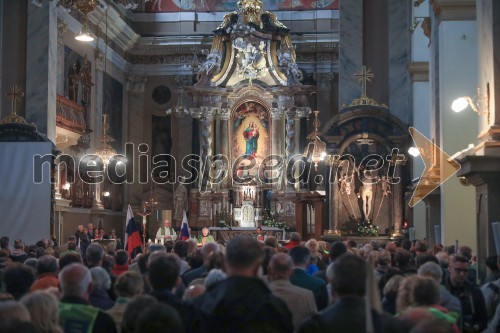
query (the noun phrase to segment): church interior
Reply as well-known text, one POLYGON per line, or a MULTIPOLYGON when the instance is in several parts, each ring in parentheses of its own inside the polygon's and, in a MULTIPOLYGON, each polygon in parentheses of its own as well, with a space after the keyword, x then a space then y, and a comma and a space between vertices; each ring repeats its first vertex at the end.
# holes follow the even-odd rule
POLYGON ((178 233, 186 216, 192 233, 199 236, 205 226, 220 243, 259 227, 285 242, 294 230, 305 240, 427 240, 428 244, 469 245, 477 256, 479 276, 486 276, 485 258, 500 253, 500 109, 496 110, 496 97, 500 96, 500 3, 494 0, 285 0, 18 0, 0 2, 0 211, 0 234, 31 243, 48 236, 62 243, 81 225, 93 224, 124 238, 129 204, 145 243, 152 239, 167 218, 178 233), (463 112, 453 112, 461 100, 463 112))

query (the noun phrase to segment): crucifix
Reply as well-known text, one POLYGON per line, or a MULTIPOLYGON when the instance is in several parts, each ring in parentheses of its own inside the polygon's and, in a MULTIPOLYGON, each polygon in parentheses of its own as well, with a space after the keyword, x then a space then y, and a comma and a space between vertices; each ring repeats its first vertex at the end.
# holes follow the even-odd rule
POLYGON ((15 84, 14 84, 11 90, 7 94, 6 92, 6 96, 12 100, 12 114, 15 115, 16 115, 16 103, 18 99, 20 100, 23 96, 24 98, 24 94, 20 88, 15 84))
POLYGON ((357 80, 357 81, 361 83, 362 91, 362 97, 366 97, 368 95, 366 94, 367 88, 367 83, 371 82, 374 77, 374 74, 370 71, 372 70, 363 65, 362 68, 361 73, 355 73, 354 75, 357 80))

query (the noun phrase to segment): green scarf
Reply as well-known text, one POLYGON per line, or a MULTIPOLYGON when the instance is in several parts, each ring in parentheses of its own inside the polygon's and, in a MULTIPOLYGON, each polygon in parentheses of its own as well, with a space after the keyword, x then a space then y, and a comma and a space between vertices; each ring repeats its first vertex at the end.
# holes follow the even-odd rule
MULTIPOLYGON (((164 236, 165 236, 166 229, 164 225, 161 229, 161 235, 164 236)), ((173 229, 174 228, 170 227, 169 226, 170 236, 173 236, 173 229)))

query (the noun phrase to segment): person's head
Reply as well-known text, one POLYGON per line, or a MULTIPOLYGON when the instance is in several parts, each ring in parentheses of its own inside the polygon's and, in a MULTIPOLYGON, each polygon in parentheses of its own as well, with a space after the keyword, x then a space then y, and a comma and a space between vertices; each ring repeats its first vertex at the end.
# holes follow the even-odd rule
POLYGON ((305 247, 309 249, 312 254, 317 253, 319 249, 319 246, 318 241, 317 241, 314 239, 310 239, 305 243, 305 247))
POLYGON ((345 254, 337 259, 333 267, 333 276, 331 285, 332 287, 332 293, 340 297, 349 296, 357 296, 361 297, 365 294, 366 276, 366 262, 360 257, 348 254, 345 254))
POLYGON ((17 250, 24 250, 24 244, 22 240, 20 239, 18 239, 14 241, 14 249, 17 250))
POLYGON ((138 272, 132 271, 127 271, 119 275, 115 283, 114 289, 117 296, 122 297, 128 298, 132 298, 143 293, 144 283, 142 276, 138 272))
POLYGON ((428 277, 421 276, 417 276, 413 284, 413 290, 412 294, 413 304, 417 306, 430 306, 439 304, 440 300, 440 288, 438 282, 432 278, 428 277))
POLYGON ((127 251, 123 250, 118 250, 115 255, 115 264, 118 265, 125 265, 127 264, 129 260, 129 256, 127 251))
POLYGON ((102 265, 102 261, 104 257, 104 251, 103 247, 99 244, 95 243, 91 243, 87 248, 86 253, 87 263, 89 267, 100 266, 102 265))
POLYGON ((110 235, 112 239, 116 239, 116 230, 114 229, 112 229, 110 235))
POLYGON ((204 287, 208 289, 208 288, 214 284, 227 278, 227 275, 223 270, 219 269, 211 269, 205 278, 204 283, 204 287))
POLYGON ((37 271, 37 275, 39 276, 43 274, 48 273, 57 274, 58 272, 58 266, 57 259, 52 256, 46 255, 41 257, 38 261, 37 271))
POLYGON ((82 232, 83 230, 83 225, 78 225, 77 230, 78 228, 78 231, 82 232))
POLYGON ((28 310, 22 303, 15 301, 11 300, 8 300, 0 302, 0 323, 4 322, 8 320, 14 320, 25 321, 29 322, 31 318, 28 310))
POLYGON ((93 287, 97 289, 105 290, 109 290, 111 287, 111 281, 110 277, 108 273, 104 268, 100 267, 92 267, 90 270, 92 281, 93 287))
POLYGON ((290 241, 296 242, 300 242, 301 240, 301 235, 297 232, 291 232, 290 235, 290 241))
POLYGON ((415 244, 415 252, 418 254, 426 254, 428 249, 428 246, 427 241, 423 240, 417 240, 415 244))
POLYGON ((85 228, 84 227, 83 232, 86 236, 88 234, 88 230, 89 229, 85 228))
POLYGON ((455 286, 463 286, 467 278, 468 271, 469 267, 469 260, 464 257, 456 255, 457 256, 453 256, 449 267, 450 275, 450 279, 451 283, 455 286))
POLYGON ((173 252, 179 256, 182 259, 186 258, 186 257, 188 253, 188 243, 184 240, 179 240, 174 243, 173 252))
POLYGON ((191 238, 190 238, 186 240, 186 242, 188 245, 188 255, 186 256, 191 257, 197 250, 197 241, 191 238))
POLYGON ((403 248, 397 248, 396 251, 395 255, 395 259, 396 265, 400 268, 405 268, 409 266, 412 255, 409 251, 403 248))
POLYGON ((82 259, 80 255, 77 253, 69 253, 67 254, 66 254, 59 259, 59 271, 61 271, 67 266, 74 263, 78 263, 80 264, 82 263, 82 259))
POLYGON ((424 264, 428 262, 433 262, 438 264, 439 262, 437 258, 434 255, 430 254, 419 254, 421 255, 417 255, 416 260, 417 267, 419 267, 424 264))
POLYGON ((401 248, 406 249, 404 250, 410 251, 410 250, 412 246, 412 245, 411 241, 407 239, 403 239, 401 242, 401 248))
POLYGON ((411 275, 404 278, 400 285, 398 290, 396 304, 397 312, 400 313, 404 312, 407 309, 413 304, 413 286, 415 279, 419 276, 415 275, 411 275))
POLYGON ((442 279, 443 272, 442 269, 437 263, 433 262, 427 262, 419 267, 418 270, 418 275, 420 276, 429 277, 433 279, 437 282, 440 283, 442 279))
POLYGON ((59 274, 59 278, 60 288, 63 296, 67 296, 80 297, 87 300, 92 288, 92 278, 89 269, 81 264, 73 263, 63 268, 59 274))
POLYGON ((209 229, 205 227, 202 229, 202 233, 203 237, 204 237, 208 236, 209 232, 209 229))
POLYGON ((5 285, 5 290, 10 294, 17 300, 27 293, 35 280, 35 276, 34 271, 32 268, 22 264, 13 264, 6 268, 3 277, 3 282, 5 285))
POLYGON ((148 333, 164 332, 179 333, 183 333, 184 329, 183 324, 177 311, 169 305, 162 303, 156 303, 141 311, 137 318, 135 326, 135 332, 148 333))
POLYGON ((293 261, 291 257, 287 254, 283 253, 280 253, 273 255, 269 264, 268 275, 271 280, 276 280, 283 279, 288 280, 291 275, 293 271, 293 261))
POLYGON ((302 246, 296 246, 289 251, 289 254, 292 259, 294 266, 299 267, 303 267, 303 268, 307 267, 310 261, 310 256, 311 258, 310 252, 306 247, 302 246))
POLYGON ((393 242, 388 242, 385 247, 385 250, 393 254, 395 253, 396 249, 396 244, 393 242))
POLYGON ((233 238, 227 243, 226 252, 226 260, 229 277, 236 275, 243 276, 256 277, 263 258, 263 252, 260 243, 251 236, 238 236, 233 238))
POLYGON ((400 285, 404 278, 400 275, 393 275, 387 282, 384 286, 383 291, 383 295, 386 297, 391 297, 396 298, 398 291, 400 285))
POLYGON ((210 253, 215 252, 220 252, 220 248, 218 244, 214 242, 211 242, 204 244, 202 248, 201 247, 201 252, 203 256, 203 258, 207 258, 210 253))
POLYGON ((448 268, 449 266, 449 256, 446 252, 442 251, 439 252, 435 254, 436 257, 440 266, 443 268, 448 268))
POLYGON ((496 255, 492 256, 487 257, 486 262, 485 262, 487 267, 491 270, 492 273, 494 273, 500 270, 500 268, 498 264, 498 259, 500 258, 496 255))
POLYGON ((9 237, 4 236, 0 238, 0 248, 3 249, 7 249, 9 248, 9 244, 10 242, 9 237))
POLYGON ((33 269, 34 272, 37 272, 38 263, 38 259, 36 258, 29 258, 24 261, 24 265, 25 265, 33 269))
POLYGON ((377 254, 376 261, 378 266, 390 266, 391 262, 391 257, 390 253, 386 250, 381 250, 376 253, 376 256, 377 254))
POLYGON ((88 231, 92 232, 93 230, 93 224, 91 223, 90 222, 87 226, 88 231))
POLYGON ((163 221, 163 223, 164 227, 168 228, 172 227, 171 226, 170 220, 167 219, 163 221))
MULTIPOLYGON (((142 313, 142 311, 151 306, 159 302, 153 296, 147 295, 139 295, 134 299, 127 304, 123 317, 121 325, 121 331, 124 332, 131 333, 135 332, 140 333, 135 328, 138 316, 142 313), (140 309, 140 311, 137 310, 140 309)), ((158 330, 163 332, 163 329, 158 330)))
POLYGON ((468 260, 470 261, 472 258, 472 250, 469 246, 465 246, 465 245, 459 247, 457 255, 460 256, 464 257, 468 260))
POLYGON ((147 253, 162 252, 167 253, 165 245, 161 244, 156 244, 152 243, 147 246, 147 253))
POLYGON ((332 244, 329 255, 330 257, 331 262, 333 262, 339 257, 347 252, 347 247, 343 242, 339 241, 337 241, 332 244))
POLYGON ((21 299, 20 303, 26 307, 30 314, 32 324, 42 332, 49 332, 54 333, 63 332, 59 326, 59 311, 58 307, 59 301, 54 295, 46 291, 36 291, 26 295, 21 299))
POLYGON ((157 252, 150 255, 148 275, 149 281, 151 285, 154 290, 173 290, 174 287, 176 287, 179 281, 180 267, 180 259, 176 255, 157 252))
POLYGON ((259 236, 262 232, 262 231, 261 227, 257 227, 256 231, 258 235, 259 233, 259 236))
POLYGON ((272 236, 268 236, 264 241, 264 245, 269 247, 276 248, 278 247, 278 241, 276 237, 272 236))
POLYGON ((72 241, 68 242, 68 251, 74 251, 76 252, 77 245, 76 242, 72 241))

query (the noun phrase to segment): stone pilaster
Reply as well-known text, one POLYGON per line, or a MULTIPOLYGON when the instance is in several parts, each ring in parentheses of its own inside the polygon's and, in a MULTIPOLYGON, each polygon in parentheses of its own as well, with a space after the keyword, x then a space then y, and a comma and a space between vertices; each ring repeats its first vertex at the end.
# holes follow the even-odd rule
MULTIPOLYGON (((147 145, 140 145, 144 142, 149 142, 144 140, 144 121, 145 91, 147 80, 147 76, 141 76, 129 75, 126 79, 126 83, 125 85, 127 93, 125 98, 127 102, 124 108, 128 109, 128 125, 125 130, 127 134, 128 142, 133 143, 134 145, 134 154, 133 158, 139 154, 139 148, 141 153, 145 153, 151 156, 151 147, 147 147, 147 145)), ((140 170, 137 158, 135 158, 134 169, 134 180, 133 184, 129 185, 128 200, 132 205, 141 205, 142 199, 142 195, 144 191, 143 184, 139 183, 139 178, 148 179, 150 175, 146 174, 150 170, 140 170), (138 175, 140 171, 142 174, 138 175)))
POLYGON ((363 64, 363 0, 351 0, 347 1, 340 1, 340 39, 342 42, 342 47, 340 47, 339 62, 339 111, 343 104, 348 104, 354 99, 361 95, 360 87, 355 80, 354 75, 363 64))
POLYGON ((478 33, 479 39, 478 44, 479 60, 478 58, 479 68, 478 67, 479 78, 478 87, 479 85, 478 107, 483 113, 480 118, 479 127, 479 153, 486 155, 500 155, 500 59, 500 46, 498 42, 500 38, 500 2, 493 0, 480 0, 478 3, 478 33))
POLYGON ((30 5, 28 9, 27 38, 26 79, 26 118, 28 122, 32 122, 36 124, 38 130, 46 135, 52 142, 56 142, 56 105, 57 73, 57 14, 55 2, 47 2, 41 7, 30 5))
MULTIPOLYGON (((200 177, 202 188, 204 187, 204 180, 208 181, 208 176, 210 173, 210 164, 206 166, 207 158, 213 155, 213 131, 214 109, 211 107, 203 107, 202 105, 201 110, 202 114, 200 119, 201 127, 201 135, 200 139, 201 143, 201 169, 204 173, 200 173, 201 177, 200 177)), ((208 189, 208 183, 207 186, 208 189)))
POLYGON ((57 20, 57 95, 64 96, 64 84, 65 80, 64 75, 64 44, 63 36, 67 29, 67 25, 60 17, 57 20))

